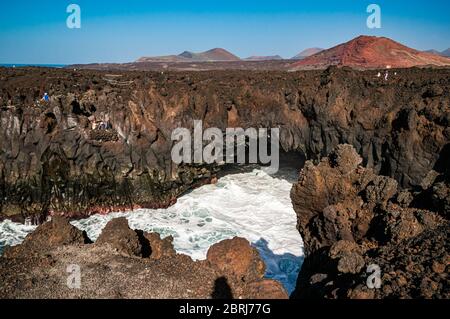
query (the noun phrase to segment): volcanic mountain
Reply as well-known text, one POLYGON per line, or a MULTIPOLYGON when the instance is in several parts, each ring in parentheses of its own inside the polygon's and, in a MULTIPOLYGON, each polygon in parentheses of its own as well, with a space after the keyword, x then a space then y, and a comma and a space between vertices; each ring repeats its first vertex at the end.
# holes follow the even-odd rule
POLYGON ((350 41, 339 45, 306 58, 293 64, 292 70, 309 69, 318 69, 325 68, 331 65, 348 66, 356 68, 384 68, 388 67, 399 68, 430 65, 441 66, 450 66, 450 58, 440 56, 430 53, 422 52, 405 46, 386 37, 360 36, 350 41))
POLYGON ((240 61, 240 58, 226 50, 221 48, 215 48, 213 49, 199 53, 189 52, 191 51, 185 51, 178 55, 173 55, 150 57, 143 57, 139 58, 136 62, 205 62, 228 61, 240 61))
POLYGON ((301 60, 318 53, 324 50, 325 49, 319 48, 309 48, 304 50, 292 58, 294 60, 301 60))
POLYGON ((443 54, 439 51, 434 49, 430 49, 430 50, 423 51, 423 52, 428 53, 439 55, 441 55, 443 54))
POLYGON ((448 57, 450 57, 450 48, 446 49, 445 51, 441 52, 441 55, 448 57))
POLYGON ((450 57, 450 48, 446 49, 448 50, 441 51, 443 52, 433 49, 431 49, 423 52, 425 52, 430 53, 446 57, 450 57))

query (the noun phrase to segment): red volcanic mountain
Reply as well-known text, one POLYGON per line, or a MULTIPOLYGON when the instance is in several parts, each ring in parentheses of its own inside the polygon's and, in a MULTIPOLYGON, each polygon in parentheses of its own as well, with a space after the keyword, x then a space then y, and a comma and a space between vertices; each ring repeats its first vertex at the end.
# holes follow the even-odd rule
POLYGON ((182 57, 196 61, 202 62, 211 61, 238 61, 241 59, 240 58, 226 50, 221 48, 216 48, 200 53, 195 53, 187 51, 183 52, 178 56, 182 57))
POLYGON ((293 64, 292 70, 310 69, 325 68, 331 65, 346 66, 357 68, 384 68, 388 67, 397 68, 404 68, 408 67, 429 65, 444 66, 450 66, 450 58, 444 57, 429 53, 419 51, 405 46, 388 38, 382 37, 364 36, 360 36, 352 40, 318 53, 293 64))

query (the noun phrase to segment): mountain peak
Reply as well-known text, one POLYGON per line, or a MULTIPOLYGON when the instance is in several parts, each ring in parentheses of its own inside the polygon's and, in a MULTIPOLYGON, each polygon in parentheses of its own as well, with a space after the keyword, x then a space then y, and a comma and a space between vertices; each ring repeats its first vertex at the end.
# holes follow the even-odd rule
POLYGON ((325 49, 315 47, 313 48, 308 48, 302 51, 298 54, 291 59, 293 59, 300 60, 318 53, 324 50, 325 49))
POLYGON ((358 68, 383 68, 387 67, 400 68, 424 65, 435 65, 439 66, 450 65, 450 59, 433 54, 421 52, 403 45, 386 37, 381 37, 361 35, 347 42, 303 59, 293 65, 293 69, 300 69, 323 68, 331 65, 348 66, 358 68))
POLYGON ((193 58, 195 54, 195 53, 188 51, 184 51, 180 54, 179 55, 180 57, 191 58, 193 58))
POLYGON ((444 56, 449 57, 450 57, 450 48, 447 49, 440 53, 444 56))
POLYGON ((198 54, 203 57, 202 58, 207 60, 210 61, 238 61, 241 59, 240 58, 226 50, 222 48, 214 48, 208 51, 198 54))

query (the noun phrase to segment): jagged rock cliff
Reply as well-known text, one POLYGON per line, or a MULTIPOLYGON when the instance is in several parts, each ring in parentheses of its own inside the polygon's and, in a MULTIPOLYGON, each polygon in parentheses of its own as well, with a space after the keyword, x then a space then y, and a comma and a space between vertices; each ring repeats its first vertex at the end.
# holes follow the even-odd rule
MULTIPOLYGON (((362 160, 351 145, 340 145, 317 165, 307 162, 291 192, 291 196, 297 216, 299 231, 304 241, 306 257, 299 277, 294 297, 313 298, 443 298, 450 298, 448 270, 450 260, 448 238, 449 234, 448 209, 432 211, 415 207, 413 197, 423 197, 421 193, 407 195, 398 188, 398 183, 393 179, 375 174, 373 170, 361 166, 362 160), (378 276, 379 284, 370 286, 372 275, 378 276)), ((446 190, 448 194, 449 188, 447 183, 446 190)))
POLYGON ((303 152, 308 159, 317 160, 326 155, 339 143, 351 143, 363 159, 363 164, 382 174, 395 178, 400 186, 416 190, 429 189, 426 200, 448 208, 448 197, 434 178, 448 168, 450 131, 449 101, 450 69, 414 69, 391 70, 388 80, 376 76, 378 71, 359 72, 349 69, 330 68, 324 71, 290 72, 269 71, 265 72, 233 71, 160 73, 59 70, 27 68, 23 69, 0 69, 0 216, 21 220, 32 215, 35 221, 43 221, 48 214, 62 214, 72 217, 80 217, 99 212, 140 207, 159 207, 171 205, 182 192, 210 181, 219 168, 215 165, 179 166, 173 164, 170 157, 172 129, 179 127, 193 128, 193 120, 203 120, 204 128, 211 127, 279 127, 281 131, 281 145, 284 150, 303 152), (111 129, 100 132, 92 130, 93 123, 100 120, 110 123, 111 129), (50 102, 38 101, 45 91, 49 93, 50 102))

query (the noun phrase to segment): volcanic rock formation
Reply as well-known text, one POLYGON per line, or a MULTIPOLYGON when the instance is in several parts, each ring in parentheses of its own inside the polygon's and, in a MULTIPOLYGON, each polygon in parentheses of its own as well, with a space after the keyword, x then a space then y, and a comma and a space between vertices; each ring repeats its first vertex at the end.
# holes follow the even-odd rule
POLYGON ((235 238, 212 246, 208 253, 208 259, 203 261, 193 261, 190 257, 176 253, 172 245, 172 238, 160 239, 158 234, 132 230, 124 218, 114 219, 108 223, 95 244, 86 244, 84 233, 69 224, 67 219, 58 217, 38 227, 21 245, 6 248, 4 256, 0 257, 0 298, 64 298, 147 298, 212 298, 269 299, 288 298, 287 293, 278 281, 263 279, 265 267, 257 252, 246 239, 235 238), (76 265, 80 272, 81 277, 78 287, 70 285, 71 265, 76 265), (228 257, 233 257, 237 252, 240 256, 229 262, 228 257))
MULTIPOLYGON (((280 128, 280 143, 283 151, 304 153, 307 159, 316 161, 327 155, 340 143, 351 143, 363 159, 363 164, 378 173, 394 178, 403 187, 414 193, 424 190, 420 202, 443 208, 449 207, 447 188, 448 182, 442 177, 450 160, 450 71, 445 69, 394 69, 387 80, 377 77, 378 70, 362 72, 349 69, 333 67, 323 71, 289 72, 244 72, 234 71, 161 73, 80 71, 31 68, 19 69, 0 69, 0 217, 21 221, 29 217, 36 222, 44 222, 48 215, 63 215, 74 218, 99 213, 142 207, 156 208, 171 205, 181 193, 212 180, 220 167, 216 165, 175 165, 171 158, 171 134, 173 129, 181 127, 192 129, 194 120, 202 120, 204 128, 216 127, 225 131, 226 127, 280 128), (98 121, 109 124, 100 130, 93 127, 98 121), (40 100, 44 92, 49 92, 50 102, 40 100)), ((403 201, 408 201, 408 194, 404 193, 403 201)))
POLYGON ((446 298, 450 297, 448 272, 450 260, 448 239, 450 226, 448 219, 448 209, 431 211, 404 204, 403 200, 405 196, 394 179, 384 176, 376 175, 373 170, 361 166, 362 159, 351 145, 340 145, 317 165, 307 162, 291 192, 291 196, 298 219, 298 229, 304 241, 306 257, 298 279, 297 287, 294 297, 313 298, 446 298), (371 286, 369 276, 379 269, 380 286, 371 286))

